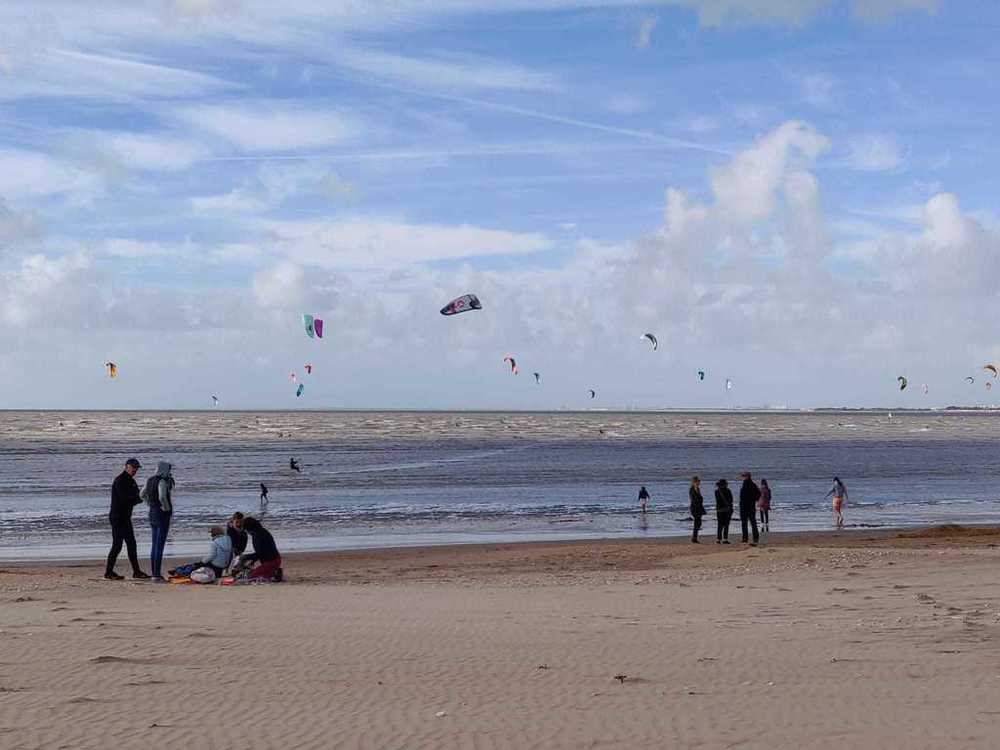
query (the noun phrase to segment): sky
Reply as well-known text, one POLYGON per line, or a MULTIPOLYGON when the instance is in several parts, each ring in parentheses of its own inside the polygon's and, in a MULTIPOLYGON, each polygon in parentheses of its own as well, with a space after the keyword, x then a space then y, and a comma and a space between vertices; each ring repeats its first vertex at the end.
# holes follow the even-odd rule
POLYGON ((206 408, 215 394, 225 408, 660 408, 972 405, 992 402, 982 365, 1000 359, 996 281, 1000 276, 1000 216, 997 212, 1000 5, 984 0, 282 0, 102 0, 5 0, 0 12, 0 408, 206 408), (483 310, 445 318, 437 310, 467 291, 479 295, 483 310), (303 312, 326 320, 323 341, 307 339, 300 324, 303 312), (508 374, 506 355, 516 356, 522 373, 508 374), (641 337, 648 331, 660 339, 655 353, 641 337), (108 360, 119 364, 118 379, 106 377, 108 360), (298 400, 290 374, 306 385, 298 400))

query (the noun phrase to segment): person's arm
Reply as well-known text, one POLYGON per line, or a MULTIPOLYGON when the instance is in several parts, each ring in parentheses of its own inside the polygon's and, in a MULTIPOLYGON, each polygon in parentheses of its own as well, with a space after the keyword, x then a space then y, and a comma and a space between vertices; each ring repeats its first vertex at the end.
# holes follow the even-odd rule
POLYGON ((170 496, 171 492, 169 482, 165 479, 160 478, 158 488, 159 500, 162 510, 167 513, 172 512, 172 505, 170 496))

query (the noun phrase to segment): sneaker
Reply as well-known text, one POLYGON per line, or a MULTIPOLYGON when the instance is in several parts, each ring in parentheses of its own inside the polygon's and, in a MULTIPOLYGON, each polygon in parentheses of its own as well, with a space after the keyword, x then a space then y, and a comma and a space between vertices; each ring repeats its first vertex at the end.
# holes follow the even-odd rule
POLYGON ((118 574, 114 572, 106 572, 104 575, 104 579, 117 581, 124 580, 124 576, 118 574))
POLYGON ((166 580, 161 576, 152 576, 150 579, 152 583, 166 583, 166 580))
POLYGON ((723 542, 720 540, 716 540, 715 544, 720 544, 723 542))
POLYGON ((727 539, 722 541, 722 544, 730 544, 730 541, 727 539))
POLYGON ((697 539, 693 539, 691 540, 693 544, 698 544, 701 542, 697 539))
POLYGON ((134 572, 132 577, 135 579, 149 579, 150 575, 141 570, 139 570, 134 572))

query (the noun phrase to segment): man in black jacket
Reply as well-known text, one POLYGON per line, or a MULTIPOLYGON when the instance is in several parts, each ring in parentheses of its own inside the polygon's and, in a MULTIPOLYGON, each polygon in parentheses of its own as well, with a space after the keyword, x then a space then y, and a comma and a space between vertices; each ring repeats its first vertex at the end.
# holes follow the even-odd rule
POLYGON ((752 545, 756 546, 759 541, 759 533, 756 518, 756 506, 761 494, 759 487, 753 482, 750 472, 742 473, 743 481, 740 492, 740 515, 742 530, 742 541, 747 544, 748 538, 748 521, 752 528, 752 545))
POLYGON ((123 580, 123 576, 115 573, 114 568, 123 543, 126 547, 128 556, 133 572, 133 578, 142 579, 150 578, 139 566, 134 532, 131 519, 134 506, 140 503, 139 489, 134 477, 141 466, 137 459, 129 458, 123 470, 115 479, 112 486, 109 520, 112 529, 113 543, 107 559, 106 571, 104 577, 109 580, 123 580))

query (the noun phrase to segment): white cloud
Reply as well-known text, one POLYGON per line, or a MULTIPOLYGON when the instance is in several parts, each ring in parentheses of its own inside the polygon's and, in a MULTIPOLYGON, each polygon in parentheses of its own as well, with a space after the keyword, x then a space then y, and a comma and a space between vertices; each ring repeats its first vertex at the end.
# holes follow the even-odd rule
POLYGON ((147 171, 183 171, 211 154, 204 145, 188 140, 161 134, 118 131, 82 131, 71 136, 70 141, 83 158, 103 158, 124 169, 147 171))
POLYGON ((28 213, 16 212, 9 208, 4 201, 0 198, 0 249, 8 245, 15 245, 37 237, 40 233, 40 222, 35 215, 28 213))
POLYGON ((195 213, 212 214, 240 214, 257 213, 268 210, 270 206, 269 202, 261 197, 254 195, 244 188, 240 187, 226 193, 200 196, 195 196, 190 199, 190 204, 195 213))
POLYGON ((97 176, 74 165, 37 152, 15 149, 0 149, 0 196, 4 195, 37 197, 75 192, 89 193, 100 186, 100 181, 97 176))
POLYGON ((772 212, 775 202, 775 192, 782 183, 788 166, 802 159, 811 162, 830 148, 829 141, 806 124, 794 121, 785 123, 763 138, 753 147, 737 155, 726 167, 714 170, 711 181, 713 192, 720 206, 731 217, 744 221, 750 221, 762 218, 772 212))
POLYGON ((658 22, 657 17, 648 16, 641 19, 637 31, 635 45, 639 50, 647 48, 651 40, 653 32, 658 22))
POLYGON ((417 86, 448 89, 489 90, 558 91, 563 87, 556 76, 519 65, 470 55, 443 54, 433 57, 412 57, 370 50, 353 50, 341 54, 338 58, 339 64, 354 70, 417 86))
POLYGON ((872 172, 891 171, 903 166, 904 158, 901 147, 895 137, 890 134, 871 133, 854 137, 849 144, 848 166, 859 171, 872 172))
POLYGON ((865 21, 875 23, 885 22, 898 13, 909 11, 921 11, 929 13, 935 13, 941 5, 940 0, 852 0, 852 9, 855 15, 865 21))
POLYGON ((225 105, 204 105, 182 108, 175 112, 177 117, 199 129, 224 140, 245 151, 291 151, 343 143, 356 135, 359 129, 353 119, 339 112, 311 107, 293 102, 271 101, 225 105))
POLYGON ((92 98, 111 100, 140 98, 155 99, 202 95, 234 88, 234 84, 213 76, 120 55, 98 54, 65 48, 35 50, 20 61, 7 60, 8 75, 0 88, 0 100, 43 97, 92 98))
POLYGON ((325 221, 262 221, 257 224, 267 235, 271 243, 295 262, 333 268, 372 268, 382 270, 429 262, 495 255, 532 253, 551 247, 551 241, 542 235, 531 233, 517 233, 466 225, 413 224, 380 217, 357 217, 348 219, 325 221))

